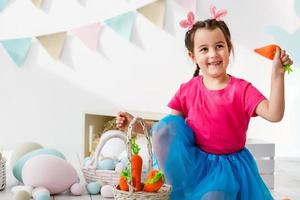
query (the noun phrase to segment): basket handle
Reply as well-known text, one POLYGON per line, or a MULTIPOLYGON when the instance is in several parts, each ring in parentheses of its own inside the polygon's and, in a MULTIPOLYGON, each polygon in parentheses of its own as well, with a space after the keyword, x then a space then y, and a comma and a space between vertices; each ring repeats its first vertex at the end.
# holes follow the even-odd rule
MULTIPOLYGON (((151 171, 152 169, 152 146, 148 130, 147 129, 145 123, 143 119, 139 117, 134 117, 132 121, 130 123, 128 127, 127 138, 127 148, 129 164, 129 170, 131 171, 132 166, 131 165, 131 159, 132 155, 131 146, 132 133, 134 126, 138 123, 142 126, 144 134, 144 135, 146 138, 148 143, 147 145, 149 158, 148 161, 149 170, 151 171)), ((129 181, 129 190, 132 194, 133 191, 132 180, 132 175, 131 178, 129 181)))
POLYGON ((125 144, 127 144, 127 140, 126 133, 123 134, 118 132, 112 132, 106 131, 108 132, 103 133, 101 137, 100 138, 99 144, 98 144, 91 161, 88 165, 87 167, 89 168, 96 169, 97 165, 97 162, 99 158, 101 151, 106 142, 113 138, 118 138, 122 140, 125 144))

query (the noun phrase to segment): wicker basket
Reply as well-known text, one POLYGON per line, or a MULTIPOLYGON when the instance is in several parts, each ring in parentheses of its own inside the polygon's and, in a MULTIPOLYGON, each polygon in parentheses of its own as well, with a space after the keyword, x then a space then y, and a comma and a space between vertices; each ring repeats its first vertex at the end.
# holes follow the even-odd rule
POLYGON ((98 160, 99 158, 103 147, 107 141, 113 138, 120 138, 126 145, 127 139, 127 137, 123 134, 118 133, 114 132, 106 132, 102 134, 102 135, 95 151, 92 158, 91 162, 86 166, 82 166, 82 170, 86 181, 88 183, 97 181, 102 185, 114 185, 118 184, 119 178, 119 172, 118 172, 114 170, 98 170, 96 169, 98 160))
POLYGON ((5 168, 6 164, 6 160, 3 156, 1 159, 0 157, 0 190, 3 190, 5 188, 6 184, 6 166, 5 168))
MULTIPOLYGON (((123 191, 119 189, 116 185, 113 189, 114 197, 117 200, 168 200, 171 189, 172 188, 168 185, 164 184, 160 190, 158 192, 154 193, 139 191, 141 192, 134 192, 134 190, 132 184, 132 180, 129 180, 128 184, 129 186, 129 191, 123 191)), ((150 172, 152 169, 152 146, 148 131, 143 120, 143 119, 137 117, 133 119, 129 125, 128 129, 127 138, 127 152, 129 162, 131 159, 131 142, 133 126, 137 123, 141 123, 140 124, 143 128, 144 136, 146 137, 148 144, 147 143, 149 158, 148 162, 149 170, 150 172)), ((129 165, 129 169, 131 172, 131 165, 129 165)))

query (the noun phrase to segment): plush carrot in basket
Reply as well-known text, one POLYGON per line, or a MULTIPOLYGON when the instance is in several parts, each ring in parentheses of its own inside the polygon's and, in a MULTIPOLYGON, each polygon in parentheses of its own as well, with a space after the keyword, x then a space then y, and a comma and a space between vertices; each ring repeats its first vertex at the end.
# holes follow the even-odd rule
POLYGON ((132 169, 131 170, 132 178, 132 182, 134 189, 134 191, 141 191, 142 189, 141 177, 142 171, 142 167, 143 163, 142 159, 138 154, 140 150, 140 148, 138 144, 136 142, 134 138, 132 139, 131 140, 131 144, 132 154, 133 154, 131 158, 131 165, 132 169))
MULTIPOLYGON (((274 57, 276 52, 276 47, 281 48, 277 45, 273 44, 269 45, 259 48, 253 50, 255 51, 255 52, 271 60, 273 60, 274 57)), ((291 67, 291 65, 284 65, 284 70, 288 72, 288 74, 293 71, 291 67)))
POLYGON ((163 186, 164 182, 164 176, 162 171, 155 170, 151 170, 153 171, 150 171, 146 178, 144 188, 143 190, 146 192, 156 192, 163 186))
POLYGON ((128 168, 127 168, 123 170, 120 175, 119 184, 121 190, 125 191, 129 191, 129 187, 127 181, 129 181, 130 177, 130 172, 128 168))

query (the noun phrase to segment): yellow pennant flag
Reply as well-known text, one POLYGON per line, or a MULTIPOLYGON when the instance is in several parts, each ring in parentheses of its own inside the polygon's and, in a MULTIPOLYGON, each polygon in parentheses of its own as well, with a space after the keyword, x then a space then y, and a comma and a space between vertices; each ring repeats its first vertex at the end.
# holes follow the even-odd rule
POLYGON ((165 0, 158 0, 153 3, 147 5, 143 7, 138 9, 138 12, 145 16, 145 17, 153 23, 157 25, 158 27, 163 28, 164 19, 165 11, 165 0))
POLYGON ((40 7, 42 5, 43 1, 44 0, 32 0, 32 2, 36 7, 40 7))
POLYGON ((61 52, 63 48, 65 39, 67 34, 65 33, 67 32, 59 32, 61 33, 57 33, 48 35, 38 36, 37 39, 50 55, 51 57, 55 59, 59 59, 61 52))

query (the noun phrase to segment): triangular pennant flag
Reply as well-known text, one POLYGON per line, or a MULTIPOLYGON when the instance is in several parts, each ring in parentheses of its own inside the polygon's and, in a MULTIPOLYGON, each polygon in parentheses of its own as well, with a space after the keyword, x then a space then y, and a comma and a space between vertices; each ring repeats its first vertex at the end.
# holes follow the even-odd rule
POLYGON ((51 56, 52 57, 55 59, 59 59, 64 43, 66 36, 66 32, 59 32, 61 33, 57 33, 48 35, 38 36, 37 38, 38 40, 51 56))
POLYGON ((175 0, 176 2, 184 8, 185 8, 186 11, 191 11, 196 14, 197 0, 175 0))
POLYGON ((165 10, 165 0, 157 0, 155 2, 138 9, 138 13, 139 12, 143 15, 153 23, 162 28, 163 27, 165 10))
POLYGON ((43 1, 44 0, 32 0, 32 2, 36 7, 40 7, 42 5, 43 1))
POLYGON ((98 41, 99 37, 98 38, 100 27, 100 23, 96 23, 94 24, 78 28, 71 30, 71 32, 75 34, 84 44, 92 50, 95 51, 97 50, 98 41))
POLYGON ((15 63, 19 66, 21 66, 24 61, 31 46, 31 38, 23 38, 19 39, 14 39, 1 41, 1 42, 3 46, 6 50, 15 63))
POLYGON ((6 5, 8 0, 0 0, 0 11, 2 11, 6 5))
POLYGON ((131 35, 133 23, 134 18, 135 14, 134 12, 130 12, 123 14, 107 20, 104 22, 109 26, 115 31, 123 37, 128 40, 129 40, 131 35))

